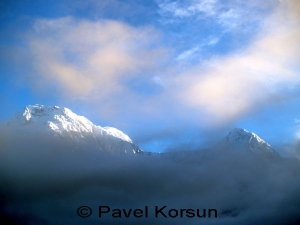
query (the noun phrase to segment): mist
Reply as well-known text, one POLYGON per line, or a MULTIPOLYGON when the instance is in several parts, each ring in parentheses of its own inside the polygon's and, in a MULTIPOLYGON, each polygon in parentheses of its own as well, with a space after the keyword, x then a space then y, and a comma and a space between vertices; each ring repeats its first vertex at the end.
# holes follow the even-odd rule
POLYGON ((106 154, 95 149, 76 149, 72 143, 57 137, 22 136, 15 133, 6 131, 1 134, 0 168, 0 175, 1 217, 9 221, 9 224, 92 224, 199 224, 276 224, 298 224, 300 220, 299 212, 300 208, 300 164, 298 159, 278 159, 266 158, 259 155, 241 154, 226 152, 217 152, 213 150, 201 150, 185 153, 146 154, 118 155, 106 154), (165 212, 171 209, 217 209, 217 217, 195 218, 186 217, 166 218, 160 214, 156 219, 154 210, 155 206, 160 207, 166 206, 165 212), (133 216, 118 218, 113 218, 111 212, 104 214, 99 219, 98 206, 106 206, 112 209, 123 209, 128 210, 143 209, 147 206, 149 210, 148 217, 137 218, 133 216), (82 206, 89 206, 93 212, 88 218, 82 218, 77 215, 77 209, 82 206))

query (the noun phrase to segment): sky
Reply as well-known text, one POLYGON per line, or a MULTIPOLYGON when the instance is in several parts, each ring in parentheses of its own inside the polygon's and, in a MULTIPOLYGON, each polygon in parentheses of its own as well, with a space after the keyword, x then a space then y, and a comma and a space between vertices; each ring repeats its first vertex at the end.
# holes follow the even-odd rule
POLYGON ((268 0, 264 1, 220 0, 187 0, 183 1, 159 0, 130 0, 126 1, 110 0, 70 0, 52 1, 40 0, 32 1, 28 0, 18 1, 0 1, 0 97, 1 101, 0 120, 6 121, 27 105, 33 104, 54 105, 70 108, 73 112, 86 117, 96 124, 102 126, 113 126, 128 134, 135 143, 145 150, 152 151, 161 151, 204 148, 211 145, 224 136, 235 127, 241 127, 255 133, 268 142, 282 154, 300 156, 300 116, 299 112, 300 104, 300 41, 300 5, 298 0, 268 0))

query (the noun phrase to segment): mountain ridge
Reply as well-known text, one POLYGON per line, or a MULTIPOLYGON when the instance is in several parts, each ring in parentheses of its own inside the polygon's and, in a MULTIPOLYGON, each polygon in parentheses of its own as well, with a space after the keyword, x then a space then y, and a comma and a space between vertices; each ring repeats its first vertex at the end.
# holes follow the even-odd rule
POLYGON ((37 136, 41 134, 54 136, 64 138, 70 142, 74 141, 74 145, 79 143, 84 148, 90 147, 97 148, 105 152, 124 153, 137 153, 141 151, 126 134, 114 127, 103 127, 95 125, 89 120, 83 116, 80 116, 74 113, 69 109, 56 106, 46 106, 38 104, 26 106, 23 111, 16 114, 12 119, 8 121, 7 126, 10 129, 16 129, 27 133, 30 132, 37 136))
MULTIPOLYGON (((119 154, 128 153, 142 153, 148 155, 164 155, 170 158, 186 158, 199 156, 198 151, 165 152, 165 153, 143 151, 136 145, 133 142, 128 135, 114 127, 102 127, 94 124, 85 117, 76 114, 67 108, 55 106, 46 106, 38 104, 25 106, 24 111, 16 114, 7 124, 8 127, 27 132, 34 132, 38 134, 42 133, 48 135, 56 136, 69 139, 68 140, 74 143, 74 148, 79 148, 75 145, 80 145, 82 148, 95 147, 104 152, 111 152, 119 154)), ((216 144, 216 146, 211 148, 211 151, 223 154, 230 152, 236 152, 234 153, 244 152, 279 157, 281 156, 266 142, 257 135, 242 128, 235 128, 228 133, 225 137, 216 144)))

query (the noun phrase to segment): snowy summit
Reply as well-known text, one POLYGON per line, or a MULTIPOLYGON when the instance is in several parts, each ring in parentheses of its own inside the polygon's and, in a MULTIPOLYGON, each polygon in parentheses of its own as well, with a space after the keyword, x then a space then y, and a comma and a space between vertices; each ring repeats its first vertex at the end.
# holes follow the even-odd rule
POLYGON ((101 151, 109 152, 136 153, 141 151, 131 140, 128 135, 117 129, 112 127, 103 127, 95 125, 89 120, 83 116, 80 116, 74 113, 68 108, 61 108, 57 106, 47 106, 37 104, 26 106, 23 112, 17 113, 7 124, 9 128, 14 128, 27 133, 34 133, 34 135, 44 134, 59 137, 66 138, 73 141, 77 144, 80 144, 82 148, 93 145, 98 147, 101 151))
MULTIPOLYGON (((82 150, 89 149, 95 149, 104 152, 120 154, 127 153, 143 153, 151 155, 151 153, 140 150, 124 132, 112 127, 103 127, 95 125, 89 120, 83 116, 79 116, 67 108, 61 108, 57 106, 46 106, 37 104, 35 105, 29 105, 25 107, 24 111, 17 113, 7 124, 7 128, 15 131, 19 135, 37 140, 43 138, 47 140, 55 137, 55 141, 62 141, 62 143, 69 143, 72 149, 78 149, 82 150)), ((228 152, 243 153, 247 152, 264 155, 279 157, 279 155, 270 145, 255 134, 240 128, 235 128, 217 144, 216 149, 224 153, 228 152)), ((200 151, 180 151, 162 154, 175 159, 199 157, 200 151)))
POLYGON ((246 150, 244 151, 252 152, 258 154, 263 154, 268 155, 279 156, 279 155, 268 143, 263 140, 257 135, 244 129, 240 128, 235 128, 225 137, 218 143, 217 147, 231 151, 241 151, 246 150))

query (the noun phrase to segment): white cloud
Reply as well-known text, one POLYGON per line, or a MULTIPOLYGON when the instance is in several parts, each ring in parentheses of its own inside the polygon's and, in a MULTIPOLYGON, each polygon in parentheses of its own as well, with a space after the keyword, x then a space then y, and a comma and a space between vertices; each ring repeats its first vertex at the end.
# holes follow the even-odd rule
MULTIPOLYGON (((299 3, 294 1, 294 7, 286 8, 286 3, 282 3, 281 7, 267 20, 258 37, 248 48, 238 54, 229 55, 215 60, 210 68, 196 67, 178 77, 175 83, 177 92, 175 93, 187 106, 191 106, 205 113, 208 117, 206 122, 216 124, 233 121, 255 109, 259 108, 263 105, 271 103, 281 96, 290 94, 300 83, 300 78, 298 74, 300 62, 299 63, 300 48, 299 44, 300 30, 300 25, 295 12, 299 7, 299 3)), ((288 4, 292 4, 293 2, 289 0, 288 4)))
POLYGON ((241 18, 245 12, 241 11, 243 10, 234 9, 230 9, 227 11, 223 12, 219 15, 217 19, 220 24, 229 29, 232 29, 238 26, 241 22, 241 18))
POLYGON ((197 55, 199 59, 200 58, 199 55, 200 54, 202 49, 206 48, 208 46, 212 46, 216 45, 219 41, 219 38, 211 36, 208 36, 210 37, 204 39, 201 44, 200 44, 197 46, 184 51, 179 54, 175 59, 177 61, 186 61, 196 57, 197 55))
POLYGON ((211 46, 212 46, 218 43, 219 42, 219 38, 215 37, 209 37, 206 45, 211 46))
POLYGON ((126 87, 121 83, 134 76, 136 76, 144 70, 155 68, 158 63, 158 59, 165 53, 164 50, 156 45, 157 33, 153 28, 135 28, 121 22, 106 20, 99 21, 79 20, 69 17, 58 19, 40 19, 36 21, 34 26, 35 30, 31 35, 29 41, 29 46, 32 54, 35 67, 41 78, 47 81, 55 81, 68 94, 83 97, 93 93, 103 97, 116 92, 122 91, 126 87))
POLYGON ((165 83, 162 78, 158 76, 154 76, 152 79, 155 84, 156 82, 156 84, 161 86, 164 87, 165 85, 165 83))
POLYGON ((179 17, 181 18, 193 16, 199 13, 203 13, 206 16, 211 16, 216 14, 216 6, 217 1, 215 0, 201 0, 203 1, 191 2, 190 1, 187 3, 183 1, 175 1, 159 2, 158 0, 158 5, 160 9, 159 11, 161 15, 169 14, 175 17, 179 17))
POLYGON ((217 0, 201 0, 203 1, 192 2, 186 9, 190 16, 196 15, 200 13, 203 14, 208 17, 210 16, 214 16, 217 12, 218 7, 217 0))
POLYGON ((222 26, 226 31, 239 28, 240 29, 246 29, 244 24, 248 24, 247 26, 255 21, 259 21, 267 13, 263 11, 271 6, 276 4, 277 0, 268 0, 263 2, 259 1, 245 1, 235 0, 231 1, 213 0, 196 0, 182 1, 178 1, 157 1, 158 6, 160 15, 166 20, 174 22, 177 19, 183 19, 187 18, 192 17, 196 20, 208 19, 212 19, 213 22, 222 26))
POLYGON ((193 54, 194 54, 200 50, 200 48, 198 47, 194 47, 179 54, 176 58, 177 61, 187 60, 193 56, 193 54))

